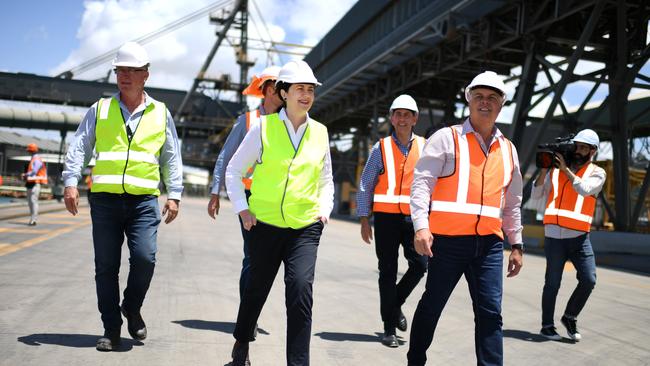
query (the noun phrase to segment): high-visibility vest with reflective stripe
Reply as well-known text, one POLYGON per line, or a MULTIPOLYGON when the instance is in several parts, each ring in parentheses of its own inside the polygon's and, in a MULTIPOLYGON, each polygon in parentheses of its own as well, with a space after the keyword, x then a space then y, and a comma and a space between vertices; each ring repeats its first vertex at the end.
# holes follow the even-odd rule
POLYGON ((260 221, 277 227, 299 229, 307 226, 315 222, 320 214, 319 195, 319 185, 321 173, 324 167, 324 159, 329 148, 327 129, 324 125, 310 119, 297 149, 293 145, 284 122, 275 114, 262 116, 261 125, 262 154, 259 162, 255 168, 255 176, 251 188, 251 195, 249 199, 249 209, 255 216, 260 221))
POLYGON ((126 127, 119 104, 118 100, 114 98, 106 98, 99 100, 97 108, 96 137, 95 149, 97 153, 96 164, 93 170, 93 179, 92 192, 125 193, 137 195, 159 195, 160 172, 159 159, 160 151, 166 139, 166 128, 167 110, 165 104, 154 101, 147 106, 130 141, 127 136, 126 127))
MULTIPOLYGON (((548 198, 543 221, 544 224, 554 224, 566 228, 586 232, 590 232, 593 215, 595 210, 596 200, 596 196, 581 196, 574 188, 566 174, 555 168, 550 172, 551 180, 551 189, 548 198)), ((595 164, 589 163, 582 167, 576 174, 580 178, 590 176, 595 168, 595 164)))
POLYGON ((473 133, 462 134, 456 130, 461 125, 451 127, 455 148, 455 166, 454 173, 447 177, 439 177, 432 193, 429 219, 430 231, 434 234, 454 236, 459 235, 485 235, 496 234, 503 239, 502 224, 502 210, 506 190, 511 181, 514 167, 511 142, 501 135, 491 144, 487 156, 473 133))
POLYGON ((28 174, 26 178, 28 182, 32 183, 43 184, 47 184, 48 182, 46 166, 43 160, 38 155, 34 155, 30 161, 28 165, 27 174, 28 174), (41 161, 41 167, 35 175, 31 176, 30 175, 33 171, 33 165, 36 160, 41 161))
MULTIPOLYGON (((248 132, 253 125, 259 124, 260 120, 260 110, 258 109, 254 111, 246 111, 246 131, 248 132)), ((245 176, 242 178, 242 182, 244 183, 246 191, 251 189, 252 179, 254 167, 250 167, 247 171, 245 176)))
POLYGON ((410 215, 410 189, 413 179, 413 172, 417 161, 420 155, 425 142, 424 138, 416 135, 413 139, 409 150, 406 157, 403 155, 394 139, 390 136, 380 139, 380 148, 384 169, 383 173, 379 175, 377 183, 375 187, 373 199, 373 212, 396 213, 400 213, 406 215, 410 215))

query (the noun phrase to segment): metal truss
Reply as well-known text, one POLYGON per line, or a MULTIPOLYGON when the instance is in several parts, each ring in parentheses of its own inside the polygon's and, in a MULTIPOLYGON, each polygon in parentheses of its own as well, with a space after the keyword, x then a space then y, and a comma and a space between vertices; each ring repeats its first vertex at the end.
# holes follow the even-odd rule
MULTIPOLYGON (((646 40, 650 4, 641 0, 547 0, 543 1, 522 0, 509 2, 474 23, 463 22, 464 15, 452 12, 431 21, 423 32, 417 32, 405 42, 385 51, 385 56, 361 67, 346 81, 338 81, 336 87, 330 88, 317 100, 312 114, 335 130, 361 126, 359 133, 376 128, 377 110, 386 111, 391 99, 399 93, 408 92, 422 104, 447 111, 453 110, 456 103, 463 103, 462 88, 474 75, 486 69, 509 75, 513 68, 520 66, 519 84, 513 101, 516 105, 511 128, 507 132, 519 149, 522 172, 529 172, 536 148, 545 136, 550 125, 560 126, 563 132, 572 132, 584 128, 595 128, 603 139, 612 141, 614 148, 614 177, 616 193, 615 207, 609 210, 617 230, 632 230, 638 218, 639 206, 648 189, 646 182, 633 210, 630 199, 628 142, 633 128, 648 137, 650 128, 639 129, 640 124, 650 112, 647 108, 631 118, 627 116, 627 99, 631 88, 650 89, 650 77, 638 73, 650 56, 646 40), (576 112, 569 112, 562 98, 568 86, 580 80, 594 83, 576 112), (607 85, 610 93, 597 110, 586 113, 587 106, 601 85, 607 85), (599 62, 605 66, 582 76, 574 72, 580 60, 599 62), (530 112, 543 101, 550 98, 551 102, 543 118, 530 116, 530 112), (418 49, 432 40, 440 40, 414 57, 404 58, 409 48, 418 49), (403 59, 399 65, 379 73, 375 71, 395 59, 403 59), (549 87, 535 88, 539 73, 547 78, 549 87), (607 125, 595 123, 606 113, 610 116, 607 125), (559 56, 560 62, 549 62, 548 55, 559 56), (556 116, 556 106, 562 111, 556 116)), ((526 200, 536 172, 526 182, 526 200)))

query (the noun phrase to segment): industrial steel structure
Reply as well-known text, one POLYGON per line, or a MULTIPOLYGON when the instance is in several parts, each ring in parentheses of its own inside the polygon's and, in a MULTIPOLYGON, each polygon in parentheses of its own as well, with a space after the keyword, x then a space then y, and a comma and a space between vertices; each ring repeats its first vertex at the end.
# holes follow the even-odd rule
MULTIPOLYGON (((650 165, 635 202, 631 200, 628 178, 630 138, 650 135, 650 106, 646 105, 634 117, 628 113, 628 97, 632 88, 650 89, 650 77, 639 73, 650 57, 650 49, 647 38, 650 4, 642 0, 519 0, 507 1, 447 0, 431 1, 409 0, 398 1, 360 0, 346 15, 313 49, 305 58, 323 84, 319 89, 313 115, 327 124, 334 134, 354 133, 363 154, 367 149, 363 141, 369 134, 372 142, 376 141, 379 111, 386 111, 391 100, 400 93, 409 92, 423 108, 444 111, 443 124, 457 123, 455 113, 458 103, 464 103, 462 88, 475 75, 487 69, 509 76, 516 67, 521 67, 514 103, 516 107, 510 130, 505 131, 518 147, 523 172, 528 172, 534 157, 537 144, 541 143, 550 124, 559 124, 566 133, 585 128, 595 128, 602 139, 612 141, 613 147, 616 197, 614 208, 607 208, 618 230, 633 230, 648 189, 650 165), (585 96, 577 112, 569 113, 562 99, 568 85, 579 81, 590 81, 594 86, 585 96), (608 86, 608 95, 595 112, 585 114, 585 108, 601 84, 608 86), (603 68, 587 74, 576 74, 576 66, 580 60, 599 62, 603 68), (545 98, 553 98, 543 118, 530 117, 529 112, 545 98), (536 87, 539 74, 549 78, 549 87, 536 87), (561 62, 550 62, 546 56, 560 56, 561 62), (561 115, 554 114, 558 105, 562 111, 561 115)), ((527 194, 536 173, 528 177, 527 194)))
MULTIPOLYGON (((650 55, 647 37, 650 5, 644 0, 436 0, 360 0, 305 57, 322 83, 311 114, 329 127, 333 142, 351 138, 352 149, 332 152, 336 181, 355 184, 370 144, 379 138, 379 121, 396 95, 406 92, 415 97, 422 111, 420 123, 430 132, 440 127, 458 122, 457 108, 464 103, 462 88, 476 74, 488 68, 506 76, 518 87, 510 102, 515 104, 512 123, 502 128, 518 147, 523 172, 527 172, 527 193, 536 174, 532 162, 537 144, 553 137, 589 127, 597 130, 602 139, 613 142, 615 201, 612 207, 603 199, 617 230, 633 230, 650 187, 650 166, 646 167, 645 179, 633 198, 628 181, 632 138, 650 136, 650 103, 647 98, 628 102, 632 88, 650 90, 650 77, 641 72, 650 55), (577 111, 569 111, 563 100, 568 87, 579 81, 590 85, 577 111), (599 70, 581 74, 575 69, 582 60, 601 64, 599 70), (534 108, 551 100, 543 118, 530 115, 534 108), (591 100, 605 89, 607 97, 594 109, 589 107, 591 100), (538 84, 540 75, 547 80, 538 84)), ((183 161, 211 168, 217 152, 207 146, 207 141, 226 129, 243 109, 242 101, 231 103, 207 97, 203 92, 207 89, 241 91, 248 76, 247 42, 248 0, 221 1, 216 5, 229 8, 219 17, 210 17, 218 24, 217 39, 189 92, 151 88, 146 88, 153 96, 166 102, 176 117, 180 134, 184 137, 183 161), (228 79, 208 80, 204 73, 229 29, 239 30, 238 55, 240 82, 235 84, 228 79)), ((118 88, 113 84, 20 74, 0 73, 0 99, 82 106, 89 106, 100 96, 110 95, 118 88)), ((0 113, 0 125, 74 131, 76 122, 65 115, 13 114, 5 110, 0 113)), ((60 76, 71 77, 72 71, 60 76)))

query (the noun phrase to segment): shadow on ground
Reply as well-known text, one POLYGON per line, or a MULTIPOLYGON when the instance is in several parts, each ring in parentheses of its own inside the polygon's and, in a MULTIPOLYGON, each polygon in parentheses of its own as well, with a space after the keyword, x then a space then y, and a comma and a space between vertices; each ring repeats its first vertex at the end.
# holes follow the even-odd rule
MULTIPOLYGON (((172 323, 178 324, 185 327, 195 329, 217 331, 229 334, 233 334, 235 327, 235 323, 231 322, 211 321, 193 319, 189 320, 182 320, 172 321, 172 323)), ((258 326, 258 334, 269 335, 270 333, 258 326)))
MULTIPOLYGON (((375 335, 364 334, 354 333, 332 332, 322 332, 314 334, 314 335, 324 340, 328 341, 345 342, 343 341, 356 342, 381 342, 381 338, 383 337, 383 333, 375 332, 375 335)), ((401 345, 405 344, 406 342, 402 340, 402 337, 398 335, 398 343, 401 345)))
MULTIPOLYGON (((530 342, 538 343, 545 342, 551 342, 553 341, 546 338, 538 333, 531 333, 525 330, 503 329, 503 337, 512 338, 530 342)), ((556 342, 567 343, 574 343, 576 342, 564 336, 562 339, 556 342)))
MULTIPOLYGON (((95 348, 99 335, 79 334, 65 334, 43 333, 27 335, 26 336, 18 337, 18 341, 30 346, 40 346, 44 344, 56 345, 61 346, 77 348, 95 348)), ((135 346, 140 346, 144 343, 122 337, 121 340, 121 344, 117 352, 123 352, 131 350, 135 346)))

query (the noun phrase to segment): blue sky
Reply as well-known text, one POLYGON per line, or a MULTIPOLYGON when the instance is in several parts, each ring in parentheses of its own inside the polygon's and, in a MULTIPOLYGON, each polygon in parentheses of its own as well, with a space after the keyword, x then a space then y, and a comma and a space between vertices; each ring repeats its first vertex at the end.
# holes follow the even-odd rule
POLYGON ((58 63, 65 59, 72 49, 79 44, 75 36, 84 10, 82 0, 66 0, 64 1, 4 1, 0 15, 0 70, 3 71, 45 74, 58 63))

